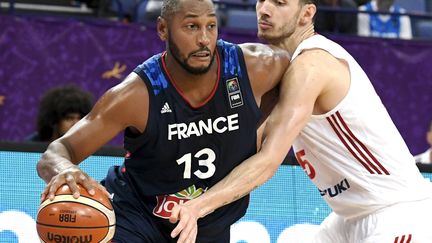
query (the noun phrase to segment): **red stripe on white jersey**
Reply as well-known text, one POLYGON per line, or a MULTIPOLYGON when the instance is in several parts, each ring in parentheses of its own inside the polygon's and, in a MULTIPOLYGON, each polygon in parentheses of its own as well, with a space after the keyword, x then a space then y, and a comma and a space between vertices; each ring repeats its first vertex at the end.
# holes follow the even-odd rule
MULTIPOLYGON (((387 175, 389 175, 389 173, 385 168, 376 158, 364 144, 355 136, 349 128, 340 114, 339 111, 335 113, 339 119, 342 123, 345 128, 352 138, 356 140, 356 141, 363 149, 368 155, 383 172, 387 175)), ((380 172, 379 174, 381 174, 380 172)))
POLYGON ((341 141, 353 156, 372 174, 385 174, 389 175, 389 173, 361 141, 355 136, 346 123, 343 119, 339 112, 336 112, 336 115, 334 114, 327 118, 327 120, 341 141))
MULTIPOLYGON (((347 132, 343 130, 341 126, 338 122, 338 121, 334 115, 331 116, 331 117, 339 130, 349 142, 352 147, 354 147, 358 154, 363 158, 362 162, 368 164, 375 172, 371 173, 373 174, 375 173, 382 174, 380 170, 368 159, 362 151, 357 145, 353 139, 349 136, 347 132)), ((350 150, 353 155, 356 153, 350 150)), ((357 160, 359 160, 358 155, 356 155, 357 160)))
POLYGON ((357 156, 357 155, 351 148, 347 143, 340 133, 338 129, 336 129, 336 127, 333 123, 331 119, 327 117, 328 118, 326 118, 339 138, 341 141, 354 157, 372 174, 375 174, 375 172, 371 170, 367 164, 357 156))

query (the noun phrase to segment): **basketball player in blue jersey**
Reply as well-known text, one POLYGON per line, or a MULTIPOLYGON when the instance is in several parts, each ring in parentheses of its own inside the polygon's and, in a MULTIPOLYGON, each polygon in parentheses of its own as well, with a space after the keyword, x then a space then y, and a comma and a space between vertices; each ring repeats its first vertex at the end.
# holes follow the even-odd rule
MULTIPOLYGON (((48 183, 42 194, 42 200, 46 198, 53 199, 55 191, 63 184, 68 184, 76 197, 80 197, 76 184, 81 184, 92 194, 97 186, 111 194, 116 215, 116 231, 113 241, 117 243, 154 242, 191 242, 195 240, 196 231, 185 241, 186 236, 172 237, 171 232, 177 226, 169 221, 173 206, 198 197, 224 177, 242 161, 256 153, 257 149, 257 128, 262 117, 259 107, 264 95, 275 88, 289 65, 289 56, 286 51, 259 44, 236 45, 217 39, 218 34, 216 13, 211 0, 164 0, 157 26, 159 36, 166 44, 166 51, 150 58, 136 68, 123 82, 106 92, 88 115, 81 120, 62 137, 52 142, 38 163, 37 170, 40 177, 48 183), (125 134, 124 145, 127 152, 123 165, 111 168, 103 182, 103 187, 79 168, 78 164, 123 130, 125 134)), ((245 197, 221 208, 198 222, 197 242, 229 242, 231 225, 246 213, 249 198, 245 197)))
POLYGON ((432 233, 429 222, 432 217, 432 184, 421 175, 411 154, 366 74, 352 56, 338 44, 314 32, 313 23, 316 7, 312 0, 258 0, 256 6, 258 21, 258 35, 273 44, 286 48, 291 55, 291 63, 281 82, 279 100, 268 118, 265 126, 263 142, 258 153, 240 164, 227 176, 201 196, 173 208, 171 218, 173 222, 180 221, 172 234, 191 235, 196 227, 196 219, 212 214, 215 209, 240 198, 272 177, 292 145, 299 164, 317 188, 319 193, 333 211, 321 224, 315 233, 301 232, 302 239, 296 238, 300 235, 289 234, 279 242, 290 243, 422 243, 432 242, 432 233))

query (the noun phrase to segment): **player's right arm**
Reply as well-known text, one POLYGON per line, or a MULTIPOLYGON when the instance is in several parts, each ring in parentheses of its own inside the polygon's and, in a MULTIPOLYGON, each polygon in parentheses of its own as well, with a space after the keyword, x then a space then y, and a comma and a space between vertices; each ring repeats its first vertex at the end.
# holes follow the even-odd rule
POLYGON ((119 133, 127 127, 131 127, 139 132, 144 132, 147 123, 148 111, 148 91, 144 82, 133 72, 121 83, 107 91, 97 102, 90 113, 73 126, 64 136, 52 142, 48 147, 37 164, 37 170, 38 174, 44 181, 48 183, 45 189, 42 193, 42 200, 48 197, 52 199, 56 190, 63 184, 68 184, 75 198, 79 196, 79 192, 77 184, 81 184, 92 195, 96 186, 105 191, 103 187, 85 173, 79 169, 78 164, 95 152, 119 133))
POLYGON ((317 49, 310 49, 302 52, 290 65, 281 82, 279 100, 269 116, 264 129, 264 139, 258 152, 238 165, 224 178, 200 196, 192 200, 173 206, 170 222, 179 222, 170 235, 174 238, 180 234, 180 239, 191 239, 196 233, 196 221, 221 207, 242 197, 268 180, 273 176, 286 156, 294 140, 309 120, 312 114, 324 114, 331 110, 341 101, 348 91, 350 77, 348 66, 343 62, 335 58, 325 51, 317 49))

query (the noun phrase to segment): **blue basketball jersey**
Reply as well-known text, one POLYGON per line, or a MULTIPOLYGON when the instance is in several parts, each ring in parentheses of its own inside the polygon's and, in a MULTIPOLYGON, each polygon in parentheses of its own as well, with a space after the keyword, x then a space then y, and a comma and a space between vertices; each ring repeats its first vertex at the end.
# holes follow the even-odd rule
MULTIPOLYGON (((217 44, 215 60, 218 64, 218 78, 211 95, 205 102, 198 107, 194 107, 185 100, 180 90, 176 89, 174 81, 170 79, 164 60, 165 53, 157 54, 140 65, 134 70, 144 81, 149 91, 149 112, 147 126, 145 132, 139 136, 135 136, 126 129, 124 145, 128 153, 124 162, 124 171, 133 189, 140 199, 152 207, 153 215, 159 218, 167 219, 174 204, 181 203, 199 196, 224 177, 235 167, 244 160, 256 153, 256 130, 261 114, 253 94, 248 76, 242 51, 238 45, 219 40, 217 44)), ((218 226, 225 229, 234 222, 244 215, 248 204, 248 196, 223 207, 199 221, 200 225, 218 226)))
MULTIPOLYGON (((388 20, 384 21, 379 17, 379 14, 370 14, 370 30, 371 36, 378 37, 382 37, 399 38, 400 36, 400 30, 401 26, 400 21, 400 16, 398 15, 390 15, 390 17, 388 20)), ((369 2, 366 6, 366 10, 369 11, 374 11, 371 2, 369 2)), ((395 14, 396 13, 400 13, 401 11, 400 7, 396 5, 393 5, 395 14)))

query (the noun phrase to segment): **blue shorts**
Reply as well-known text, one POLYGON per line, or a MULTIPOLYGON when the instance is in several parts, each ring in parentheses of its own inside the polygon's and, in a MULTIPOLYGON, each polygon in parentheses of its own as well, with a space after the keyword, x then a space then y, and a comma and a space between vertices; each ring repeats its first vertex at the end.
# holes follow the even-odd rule
MULTIPOLYGON (((177 240, 170 237, 171 231, 175 228, 176 224, 171 224, 168 220, 157 217, 151 213, 156 203, 150 202, 145 202, 139 199, 135 192, 131 188, 127 179, 121 171, 119 166, 110 167, 106 178, 101 182, 110 193, 114 193, 112 201, 116 217, 116 228, 114 237, 112 242, 117 243, 164 243, 177 242, 177 240)), ((218 232, 212 232, 211 227, 203 227, 199 226, 196 243, 230 243, 230 227, 218 232)))

